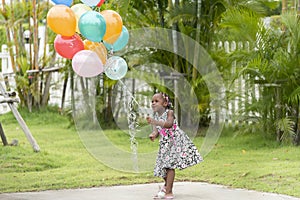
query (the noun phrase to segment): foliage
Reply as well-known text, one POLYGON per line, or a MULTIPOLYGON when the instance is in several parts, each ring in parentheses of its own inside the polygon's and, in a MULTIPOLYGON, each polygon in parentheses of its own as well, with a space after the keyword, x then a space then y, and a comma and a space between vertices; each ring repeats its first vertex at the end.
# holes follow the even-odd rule
MULTIPOLYGON (((55 57, 53 53, 54 49, 50 47, 50 51, 48 55, 46 53, 46 44, 43 50, 45 52, 42 57, 38 58, 38 52, 42 45, 39 41, 38 26, 45 26, 46 16, 50 6, 49 2, 41 1, 37 3, 37 1, 14 1, 7 4, 3 2, 2 8, 0 10, 0 16, 1 20, 0 23, 5 29, 5 42, 1 40, 1 44, 6 43, 8 46, 8 50, 13 71, 16 82, 16 89, 21 102, 21 106, 26 106, 31 109, 33 107, 42 107, 47 104, 48 100, 49 87, 48 87, 50 79, 45 78, 52 72, 46 73, 27 72, 30 70, 37 70, 37 72, 47 67, 52 67, 55 57), (28 31, 29 35, 25 37, 24 30, 28 31), (44 84, 40 80, 46 80, 44 84), (33 44, 30 48, 29 45, 33 44)), ((47 29, 43 37, 47 40, 47 29)), ((51 40, 53 38, 53 34, 49 34, 51 40)))
POLYGON ((237 62, 238 64, 234 78, 243 77, 249 77, 246 79, 252 86, 259 85, 262 96, 256 101, 241 110, 241 114, 247 116, 247 113, 255 113, 259 123, 264 124, 264 130, 266 130, 266 134, 273 133, 276 137, 278 141, 290 141, 291 136, 295 136, 298 132, 296 124, 298 124, 299 104, 298 96, 299 78, 299 50, 299 20, 295 13, 286 13, 281 16, 281 24, 279 28, 276 23, 272 28, 265 27, 261 20, 261 17, 246 9, 242 10, 231 9, 225 12, 221 26, 226 28, 225 32, 233 39, 247 41, 252 45, 250 51, 236 51, 229 54, 227 58, 230 60, 227 64, 237 62), (253 25, 245 22, 254 21, 253 25), (243 31, 242 38, 240 32, 243 31))

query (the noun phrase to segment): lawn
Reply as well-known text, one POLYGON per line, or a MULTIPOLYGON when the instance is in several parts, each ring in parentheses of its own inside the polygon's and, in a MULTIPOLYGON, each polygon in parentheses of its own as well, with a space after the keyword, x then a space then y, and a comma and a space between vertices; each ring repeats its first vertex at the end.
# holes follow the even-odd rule
MULTIPOLYGON (((40 153, 34 153, 17 122, 11 114, 1 115, 0 119, 7 138, 9 142, 16 138, 19 142, 19 146, 0 146, 0 193, 7 192, 32 191, 72 188, 78 188, 156 182, 162 182, 159 178, 153 177, 151 170, 143 173, 133 173, 115 170, 103 164, 87 151, 80 138, 75 128, 70 122, 67 117, 59 114, 57 110, 53 108, 47 111, 30 113, 21 110, 22 115, 41 149, 40 153)), ((269 141, 258 134, 248 134, 235 137, 231 129, 225 129, 223 134, 214 148, 205 158, 204 162, 188 169, 176 172, 176 181, 198 181, 225 185, 235 188, 245 188, 260 191, 279 193, 300 197, 300 148, 287 145, 280 145, 273 141, 269 141)), ((118 130, 106 130, 105 134, 113 144, 124 150, 130 150, 129 136, 118 130)), ((158 145, 145 138, 138 138, 139 153, 156 150, 158 145)), ((193 142, 200 148, 204 137, 196 137, 193 142)), ((119 160, 111 155, 111 159, 119 160)))

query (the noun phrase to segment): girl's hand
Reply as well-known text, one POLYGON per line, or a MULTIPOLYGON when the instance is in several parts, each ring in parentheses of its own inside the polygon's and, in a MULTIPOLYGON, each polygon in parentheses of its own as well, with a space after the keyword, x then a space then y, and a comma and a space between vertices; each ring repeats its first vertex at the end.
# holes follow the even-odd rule
POLYGON ((154 119, 148 116, 147 115, 146 119, 148 123, 149 124, 155 125, 154 124, 155 119, 154 121, 154 119))
POLYGON ((153 134, 152 132, 149 136, 149 138, 152 142, 156 139, 157 135, 157 134, 153 132, 153 134))
POLYGON ((146 117, 147 122, 152 125, 156 126, 160 126, 164 128, 164 126, 165 122, 161 121, 158 121, 150 117, 146 117))

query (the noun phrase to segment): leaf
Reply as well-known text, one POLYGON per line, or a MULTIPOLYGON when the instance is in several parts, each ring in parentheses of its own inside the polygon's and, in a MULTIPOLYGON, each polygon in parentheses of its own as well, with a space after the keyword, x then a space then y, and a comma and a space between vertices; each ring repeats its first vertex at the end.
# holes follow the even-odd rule
POLYGON ((275 121, 276 128, 281 131, 282 131, 282 135, 280 139, 283 141, 289 141, 294 134, 295 134, 293 128, 295 123, 290 118, 286 117, 279 119, 275 121))

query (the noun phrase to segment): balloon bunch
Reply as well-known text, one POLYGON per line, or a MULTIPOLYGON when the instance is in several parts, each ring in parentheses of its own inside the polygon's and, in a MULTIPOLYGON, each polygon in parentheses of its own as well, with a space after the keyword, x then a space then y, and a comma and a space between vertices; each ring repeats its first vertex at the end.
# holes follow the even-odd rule
POLYGON ((57 53, 61 56, 68 59, 72 59, 72 67, 76 74, 83 77, 94 77, 104 72, 109 79, 118 80, 124 77, 127 72, 127 64, 125 60, 118 56, 112 56, 108 58, 108 51, 113 52, 121 50, 127 45, 129 38, 129 34, 127 29, 123 24, 121 16, 116 12, 112 10, 95 11, 93 8, 101 7, 105 0, 81 0, 82 3, 72 5, 73 0, 51 0, 56 4, 47 12, 47 24, 53 32, 57 34, 54 43, 54 47, 57 53))

